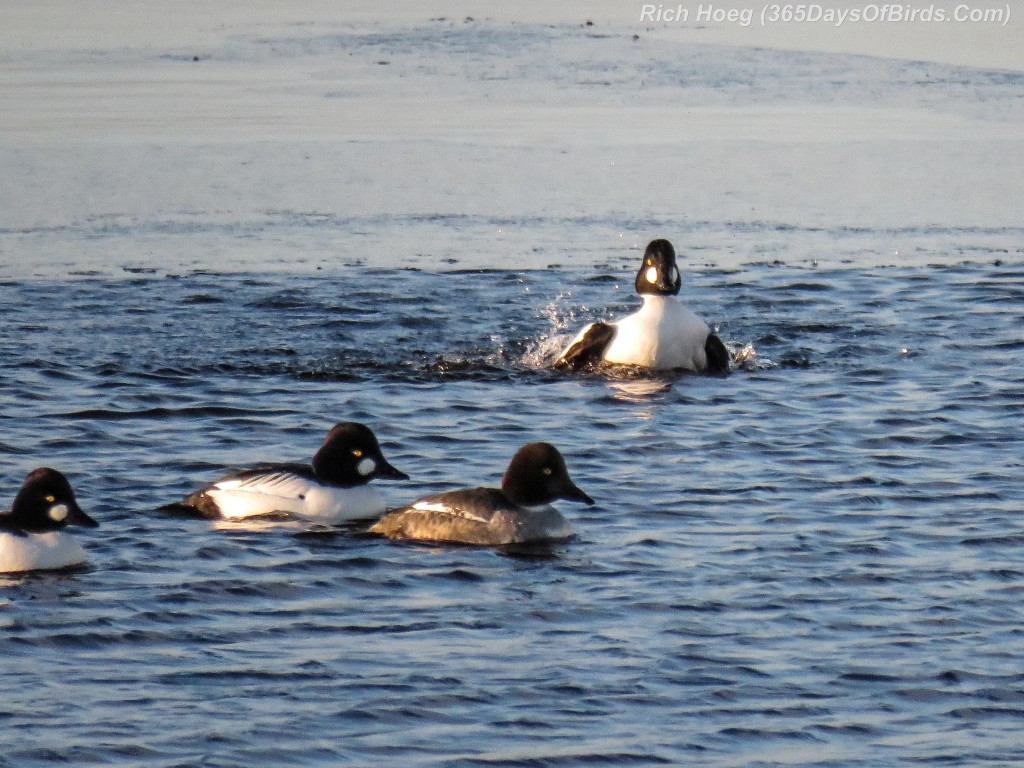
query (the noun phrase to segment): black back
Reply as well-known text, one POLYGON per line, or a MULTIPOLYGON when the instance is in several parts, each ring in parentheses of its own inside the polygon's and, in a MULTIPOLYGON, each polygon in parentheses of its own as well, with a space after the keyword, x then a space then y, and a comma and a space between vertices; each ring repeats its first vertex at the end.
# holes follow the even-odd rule
POLYGON ((559 357, 553 365, 558 368, 566 368, 573 371, 579 371, 588 366, 596 365, 602 361, 604 353, 614 337, 616 330, 614 326, 608 323, 598 321, 591 324, 579 339, 569 346, 559 357))
POLYGON ((730 363, 731 357, 728 350, 716 334, 709 334, 705 342, 705 350, 707 365, 707 372, 711 374, 725 374, 729 373, 730 363))

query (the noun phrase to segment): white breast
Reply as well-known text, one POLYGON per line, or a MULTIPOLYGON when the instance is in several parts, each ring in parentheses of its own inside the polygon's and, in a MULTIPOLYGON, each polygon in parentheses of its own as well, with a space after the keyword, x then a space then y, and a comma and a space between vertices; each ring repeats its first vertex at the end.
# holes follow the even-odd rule
POLYGON ((0 572, 14 572, 58 569, 85 563, 86 553, 79 543, 69 534, 63 531, 29 534, 22 536, 9 533, 0 533, 0 572))
POLYGON ((379 491, 370 485, 362 485, 346 489, 326 487, 319 487, 307 494, 307 505, 301 516, 327 522, 364 519, 378 517, 384 513, 386 508, 385 500, 379 491))
POLYGON ((569 538, 575 534, 570 522, 552 505, 546 504, 537 506, 523 508, 527 514, 525 518, 521 519, 521 534, 524 538, 537 540, 569 538))
POLYGON ((306 478, 288 473, 275 473, 252 478, 221 481, 205 492, 215 500, 224 518, 237 519, 283 512, 298 517, 326 522, 360 519, 379 516, 385 511, 385 502, 379 491, 367 484, 350 488, 339 488, 319 485, 306 478))
POLYGON ((707 366, 704 346, 710 330, 705 322, 671 296, 643 295, 644 305, 639 311, 616 322, 616 333, 603 358, 610 363, 641 366, 664 370, 678 368, 702 371, 707 366))

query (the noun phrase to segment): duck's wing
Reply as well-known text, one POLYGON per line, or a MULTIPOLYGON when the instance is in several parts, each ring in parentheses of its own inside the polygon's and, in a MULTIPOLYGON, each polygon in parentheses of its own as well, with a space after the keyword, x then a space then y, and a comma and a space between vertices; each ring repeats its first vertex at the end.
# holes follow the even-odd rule
POLYGON ((730 367, 730 363, 731 357, 723 342, 714 333, 709 333, 705 342, 705 352, 707 364, 707 372, 711 374, 728 374, 730 367))
POLYGON ((237 482, 243 486, 258 485, 265 482, 265 478, 274 477, 291 477, 315 482, 317 478, 311 465, 298 463, 276 463, 274 464, 261 464, 252 468, 235 471, 219 479, 214 485, 220 485, 230 482, 237 482))
POLYGON ((474 488, 432 495, 422 498, 411 504, 388 512, 370 528, 370 532, 380 534, 389 538, 460 542, 474 544, 493 544, 493 534, 490 528, 491 521, 497 512, 509 504, 498 490, 486 488, 474 488))
POLYGON ((601 362, 604 354, 615 335, 616 329, 614 325, 599 321, 586 326, 559 356, 554 363, 555 367, 578 371, 588 366, 601 362))
POLYGON ((311 466, 299 464, 278 464, 237 471, 225 476, 206 487, 189 495, 181 502, 163 507, 164 512, 183 512, 192 509, 202 517, 214 519, 247 517, 302 510, 306 494, 315 478, 311 466))

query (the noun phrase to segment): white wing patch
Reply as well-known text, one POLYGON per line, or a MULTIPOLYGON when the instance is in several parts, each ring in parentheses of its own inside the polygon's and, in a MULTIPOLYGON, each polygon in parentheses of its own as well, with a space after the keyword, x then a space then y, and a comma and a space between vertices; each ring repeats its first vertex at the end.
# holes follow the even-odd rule
POLYGON ((428 512, 450 513, 451 509, 448 506, 440 503, 421 501, 412 504, 412 509, 428 512))
POLYGON ((491 520, 474 514, 466 510, 449 506, 443 503, 426 501, 420 501, 412 505, 411 510, 415 510, 421 512, 441 514, 447 515, 451 517, 457 517, 488 525, 491 520))
POLYGON ((322 522, 361 519, 378 516, 385 511, 385 500, 378 490, 369 485, 346 488, 323 486, 303 477, 283 470, 244 478, 230 478, 217 483, 205 492, 214 499, 223 517, 233 519, 280 513, 285 513, 322 522))
POLYGON ((273 473, 235 479, 227 479, 214 484, 213 489, 225 491, 238 491, 257 494, 266 494, 287 498, 302 499, 312 486, 311 482, 307 479, 288 472, 275 472, 273 473))
POLYGON ((242 478, 224 480, 215 484, 205 493, 215 500, 223 516, 229 518, 245 517, 283 512, 300 514, 304 511, 306 496, 313 487, 309 480, 287 472, 277 472, 268 474, 242 478))

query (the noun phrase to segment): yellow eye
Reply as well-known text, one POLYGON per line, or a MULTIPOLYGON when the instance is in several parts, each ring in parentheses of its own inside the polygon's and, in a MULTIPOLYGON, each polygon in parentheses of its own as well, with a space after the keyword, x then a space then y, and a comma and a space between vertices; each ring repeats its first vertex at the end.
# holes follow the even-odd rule
POLYGON ((56 499, 54 495, 50 494, 52 495, 47 495, 45 498, 46 502, 51 503, 55 502, 56 499))
POLYGON ((553 472, 551 468, 549 467, 544 467, 542 471, 544 475, 550 476, 553 472))
POLYGON ((646 265, 651 266, 653 263, 652 259, 648 258, 646 261, 646 265))
POLYGON ((363 451, 360 449, 352 449, 352 455, 358 458, 363 456, 363 451))

